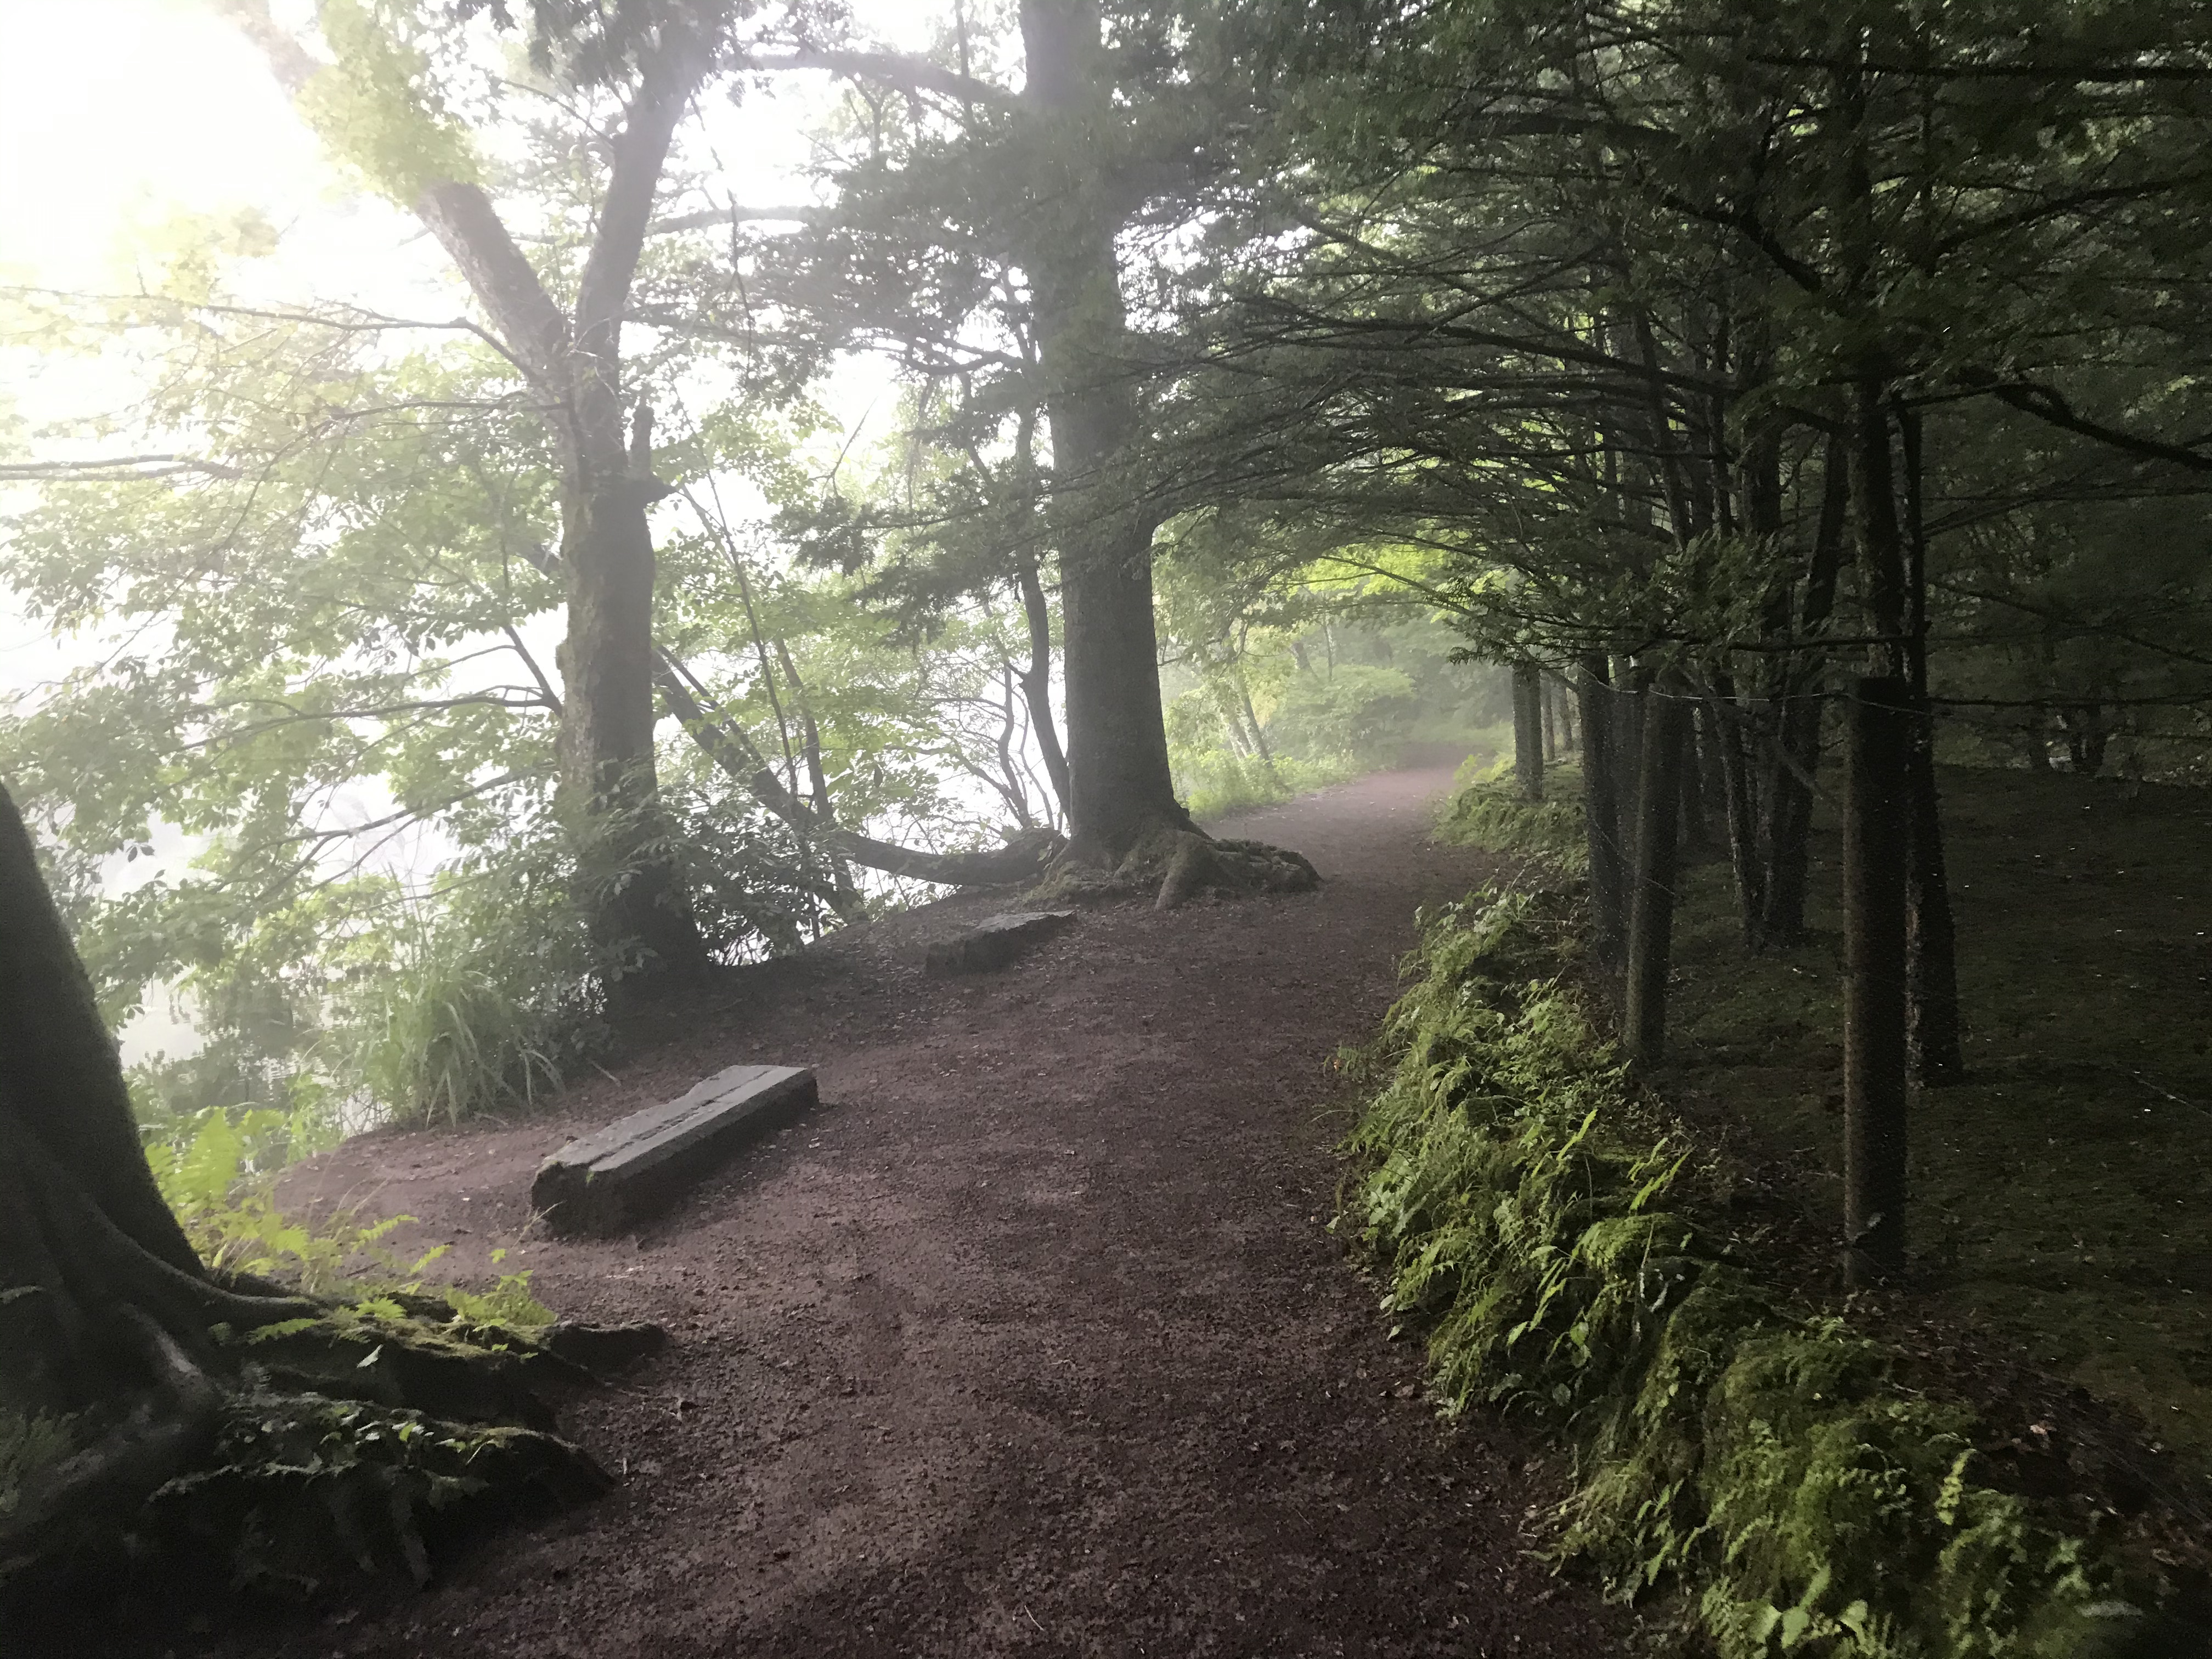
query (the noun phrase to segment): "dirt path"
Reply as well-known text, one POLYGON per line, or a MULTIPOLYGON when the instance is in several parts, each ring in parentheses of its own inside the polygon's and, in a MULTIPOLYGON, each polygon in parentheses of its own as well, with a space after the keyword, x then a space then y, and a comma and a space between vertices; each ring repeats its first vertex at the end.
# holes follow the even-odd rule
POLYGON ((1622 1651, 1623 1618, 1522 1557, 1522 1516, 1557 1483, 1516 1432, 1486 1423, 1449 1436, 1416 1395, 1417 1352, 1387 1343, 1369 1295, 1323 1230, 1336 1180, 1324 1062, 1340 1043, 1365 1037, 1390 996, 1415 906, 1460 895, 1481 876, 1480 857, 1429 845, 1425 831, 1447 771, 1388 774, 1239 820, 1234 830, 1304 849, 1329 879, 1319 894, 1156 915, 1138 908, 1091 915, 1007 975, 949 983, 920 976, 921 944, 996 906, 961 899, 734 980, 716 1006, 684 1011, 669 1041, 525 1125, 356 1141, 311 1171, 313 1187, 420 1217, 424 1241, 452 1240, 465 1269, 522 1233, 530 1171, 567 1136, 742 1060, 812 1062, 820 1071, 823 1108, 722 1174, 641 1237, 585 1245, 520 1239, 544 1299, 578 1316, 665 1321, 677 1343, 617 1392, 576 1401, 568 1426, 627 1480, 587 1510, 483 1546, 434 1589, 338 1622, 275 1626, 215 1650, 268 1656, 1599 1656, 1622 1651))

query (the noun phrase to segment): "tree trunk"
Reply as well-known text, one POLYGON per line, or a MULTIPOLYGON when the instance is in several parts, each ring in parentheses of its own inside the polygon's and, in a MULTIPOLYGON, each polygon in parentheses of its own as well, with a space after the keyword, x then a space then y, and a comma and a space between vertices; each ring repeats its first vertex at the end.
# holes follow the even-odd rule
POLYGON ((1582 659, 1577 687, 1581 711, 1586 828, 1595 944, 1601 961, 1618 964, 1626 933, 1620 818, 1613 747, 1617 740, 1612 720, 1613 699, 1605 653, 1591 651, 1582 659))
POLYGON ((1612 678, 1614 691, 1611 702, 1615 798, 1624 825, 1638 822, 1639 813, 1640 770, 1647 701, 1644 688, 1648 672, 1627 658, 1621 658, 1612 678))
MULTIPOLYGON (((561 793, 576 840, 581 890, 599 944, 639 970, 684 970, 702 964, 706 955, 659 816, 652 741, 653 665, 651 623, 655 559, 645 514, 659 490, 649 480, 650 416, 641 412, 635 457, 623 445, 620 339, 623 319, 675 126, 713 58, 708 43, 672 26, 640 58, 637 83, 619 125, 603 140, 611 170, 571 316, 562 312, 479 185, 452 179, 430 183, 409 206, 453 260, 542 406, 559 460, 568 633, 558 657, 565 682, 559 747, 561 793)), ((321 67, 270 15, 266 0, 223 0, 223 7, 268 60, 276 78, 297 100, 321 67)))
POLYGON ((1942 1087, 1960 1081, 1964 1073, 1961 1021, 1957 986, 1955 927, 1948 893, 1948 872, 1941 825, 1940 802, 1932 760, 1931 720, 1925 701, 1917 697, 1908 778, 1911 797, 1908 854, 1911 884, 1907 935, 1909 1048, 1912 1077, 1924 1087, 1942 1087))
POLYGON ((1514 774, 1516 795, 1523 801, 1536 802, 1543 800, 1544 744, 1540 669, 1534 663, 1516 662, 1511 666, 1512 697, 1514 717, 1514 774))
POLYGON ((144 1158, 116 1048, 100 1014, 94 991, 43 880, 27 828, 4 787, 0 787, 0 1110, 34 1137, 125 1238, 168 1268, 196 1276, 201 1263, 157 1189, 144 1158))
MULTIPOLYGON (((1825 665, 1822 655, 1808 649, 1800 662, 1778 657, 1770 684, 1781 714, 1764 794, 1762 860, 1765 866, 1765 907, 1759 936, 1761 948, 1787 947, 1804 937, 1814 787, 1820 760, 1824 702, 1818 692, 1825 665)), ((1843 441, 1832 436, 1826 447, 1822 501, 1797 617, 1797 634, 1806 639, 1818 634, 1832 612, 1846 534, 1849 503, 1849 464, 1843 441)))
POLYGON ((630 972, 690 971, 704 964, 706 955, 679 874, 666 851, 665 825, 659 811, 655 763, 652 613, 656 560, 646 515, 652 484, 627 474, 603 477, 587 463, 565 507, 562 563, 568 584, 568 633, 556 655, 562 674, 562 790, 577 841, 580 880, 599 947, 610 960, 634 963, 630 972))
POLYGON ((647 511, 665 490, 651 479, 651 412, 641 404, 628 445, 624 442, 621 338, 623 313, 675 126, 709 58, 673 33, 641 61, 637 87, 607 147, 611 170, 593 240, 584 263, 573 315, 562 313, 480 187, 455 181, 432 185, 416 203, 416 211, 454 261, 512 354, 554 401, 547 414, 562 471, 562 573, 567 587, 568 634, 556 655, 564 680, 560 744, 561 793, 577 843, 582 893, 599 947, 636 974, 695 970, 707 958, 659 810, 654 755, 653 609, 656 564, 647 511))
POLYGON ((1152 562, 1154 516, 1122 501, 1113 471, 1138 427, 1115 237, 1120 225, 1098 159, 1109 151, 1113 113, 1101 59, 1100 15, 1096 0, 1024 0, 1019 11, 1028 70, 1024 101, 1036 123, 1042 171, 1024 258, 1034 288, 1041 363, 1053 445, 1053 521, 1061 562, 1071 849, 1085 860, 1112 865, 1152 832, 1192 827, 1174 792, 1159 687, 1152 562))
POLYGON ((2060 721, 2066 745, 2070 770, 2080 776, 2097 776, 2103 769, 2108 743, 2108 733, 2100 702, 2067 704, 2060 709, 2060 721))
POLYGON ((1662 1058, 1665 1045, 1668 977, 1671 964, 1671 939, 1678 872, 1678 833, 1686 704, 1656 685, 1646 696, 1638 797, 1636 860, 1630 903, 1624 1029, 1630 1057, 1648 1066, 1662 1058))
POLYGON ((1962 1028, 1957 988, 1955 928, 1950 902, 1934 757, 1935 731, 1928 677, 1927 544, 1923 508, 1922 423, 1917 411, 1907 408, 1899 414, 1905 469, 1905 527, 1909 682, 1914 706, 1910 764, 1911 814, 1907 851, 1910 887, 1907 925, 1909 1054, 1912 1077, 1924 1086, 1946 1086, 1963 1075, 1962 1028))
POLYGON ((1717 757, 1708 742, 1709 733, 1699 731, 1693 704, 1686 704, 1682 711, 1683 763, 1680 768, 1680 842, 1682 851, 1695 861, 1712 850, 1709 821, 1710 776, 1717 757))
POLYGON ((1793 946, 1803 939, 1809 874, 1810 833, 1814 797, 1813 784, 1820 763, 1824 700, 1803 691, 1786 697, 1780 716, 1776 762, 1769 774, 1761 853, 1765 875, 1758 943, 1760 949, 1793 946))
MULTIPOLYGON (((0 787, 0 1416, 58 1416, 144 1392, 150 1406, 181 1381, 197 1401, 214 1322, 228 1319, 246 1329, 299 1313, 304 1304, 290 1298, 242 1296, 212 1283, 155 1185, 139 1139, 119 1060, 84 969, 41 875, 28 831, 5 787, 0 787)), ((181 1436, 160 1434, 147 1419, 124 1425, 27 1487, 12 1510, 0 1512, 0 1567, 26 1539, 25 1528, 88 1495, 125 1503, 151 1492, 203 1443, 204 1422, 181 1436)), ((179 1421, 182 1405, 158 1415, 179 1421)))
POLYGON ((1907 1094, 1906 855, 1910 829, 1912 700, 1909 681, 1883 676, 1859 681, 1850 702, 1844 844, 1847 970, 1844 1027, 1845 1234, 1847 1272, 1853 1285, 1871 1284, 1895 1273, 1904 1265, 1907 1094))

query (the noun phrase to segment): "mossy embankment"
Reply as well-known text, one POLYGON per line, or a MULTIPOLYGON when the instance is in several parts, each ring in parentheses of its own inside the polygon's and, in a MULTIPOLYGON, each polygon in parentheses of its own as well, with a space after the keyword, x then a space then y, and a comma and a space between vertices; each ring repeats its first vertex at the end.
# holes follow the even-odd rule
MULTIPOLYGON (((1482 897, 1427 921, 1414 982, 1374 1047, 1354 1063, 1376 1091, 1352 1145, 1361 1168, 1339 1226, 1355 1231, 1387 1279, 1392 1316, 1428 1337, 1443 1405, 1500 1404, 1542 1414, 1577 1449, 1581 1480, 1562 1516, 1561 1550, 1596 1562, 1617 1590, 1685 1587, 1708 1634, 1729 1658, 1787 1650, 1854 1656, 2200 1652, 2202 1635, 2156 1611, 2190 1589, 2193 1567, 2166 1513, 2117 1513, 2112 1483, 2069 1467, 2065 1424, 2014 1422, 2019 1401, 1979 1398, 1926 1343, 1900 1339, 1896 1308, 1851 1310, 1826 1295, 1759 1170, 1723 1152, 1719 1114, 1755 1110, 1755 1085, 1722 1105, 1700 1022, 1758 1018, 1802 1028, 1808 1073, 1826 1068, 1809 1109, 1827 1122, 1835 1042, 1820 1003, 1747 989, 1684 1006, 1680 1062, 1651 1089, 1617 1065, 1567 896, 1527 892, 1482 897), (1678 1115, 1667 1090, 1696 1090, 1698 1110, 1678 1115)), ((1708 930, 1725 915, 1724 869, 1694 872, 1687 975, 1710 990, 1748 958, 1708 930)), ((1567 840, 1563 813, 1530 814, 1498 836, 1498 806, 1462 801, 1447 822, 1532 852, 1567 840)), ((1821 976, 1820 939, 1795 961, 1757 964, 1791 983, 1821 976)), ((1741 1040, 1771 1077, 1777 1042, 1745 1030, 1741 1040)), ((1999 1202, 1984 1207, 1992 1231, 2005 1224, 1999 1202)))

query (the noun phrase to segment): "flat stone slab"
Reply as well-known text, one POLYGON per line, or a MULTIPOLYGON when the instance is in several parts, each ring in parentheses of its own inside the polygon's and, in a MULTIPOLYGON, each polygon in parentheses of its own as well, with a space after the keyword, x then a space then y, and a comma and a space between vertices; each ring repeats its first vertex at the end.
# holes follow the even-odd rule
POLYGON ((1076 911, 1066 910, 1001 913, 985 919, 963 935, 928 945, 924 970, 933 975, 994 970, 1006 966, 1031 945, 1074 921, 1076 911))
POLYGON ((564 1146, 541 1165, 532 1187, 532 1203, 556 1233, 612 1232, 663 1211, 682 1189, 713 1170, 734 1151, 817 1103, 816 1077, 810 1068, 738 1064, 708 1078, 679 1098, 642 1110, 564 1146))

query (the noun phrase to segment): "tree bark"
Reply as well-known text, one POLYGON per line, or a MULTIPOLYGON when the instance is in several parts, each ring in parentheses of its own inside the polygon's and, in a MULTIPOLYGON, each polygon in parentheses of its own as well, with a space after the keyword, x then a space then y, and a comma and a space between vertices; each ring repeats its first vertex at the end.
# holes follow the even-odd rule
POLYGON ((1694 860, 1700 860, 1712 849, 1708 814, 1711 799, 1710 776, 1717 757, 1710 747, 1708 732, 1700 730, 1694 703, 1684 708, 1682 723, 1683 763, 1680 769, 1680 848, 1694 860))
POLYGON ((206 1354, 210 1324, 227 1317, 246 1328, 299 1312, 298 1301, 240 1295, 212 1283, 155 1185, 139 1139, 119 1060, 72 941, 43 879, 27 830, 5 787, 0 787, 0 1284, 10 1292, 0 1300, 0 1408, 24 1414, 69 1412, 149 1382, 144 1367, 152 1352, 134 1331, 117 1323, 118 1308, 136 1307, 188 1356, 206 1354))
POLYGON ((1616 965, 1620 960, 1626 933, 1624 863, 1613 747, 1617 740, 1612 720, 1613 697, 1605 653, 1591 651, 1582 659, 1577 681, 1581 714, 1586 827, 1595 943, 1600 960, 1616 965))
POLYGON ((1173 790, 1159 686, 1152 560, 1155 514, 1119 498, 1124 487, 1111 476, 1139 424, 1115 239, 1121 224, 1097 159, 1106 152, 1112 110, 1101 60, 1100 12, 1095 0, 1022 0, 1020 20, 1028 69, 1023 103, 1034 124, 1042 177, 1030 203, 1024 258, 1032 282, 1053 450, 1054 495, 1050 513, 1060 555, 1071 848, 1086 860, 1111 865, 1152 831, 1192 827, 1173 790))
MULTIPOLYGON (((1613 677, 1612 722, 1615 797, 1624 825, 1638 821, 1640 778, 1647 701, 1644 691, 1649 672, 1628 658, 1621 658, 1613 677)), ((1630 863, 1633 863, 1632 832, 1626 832, 1631 838, 1623 842, 1630 863)))
POLYGON ((1907 408, 1899 413, 1905 470, 1905 530, 1909 677, 1914 706, 1910 758, 1909 903, 1907 923, 1909 1054, 1912 1077, 1924 1086, 1946 1086, 1960 1079, 1964 1066, 1955 959, 1956 944, 1934 762, 1935 729, 1928 675, 1927 540, 1923 510, 1922 423, 1917 411, 1907 408))
POLYGON ((1514 774, 1516 795, 1523 801, 1540 802, 1544 799, 1544 743, 1541 671, 1534 662, 1515 662, 1510 668, 1514 717, 1514 774))
POLYGON ((1680 782, 1686 721, 1684 701, 1656 684, 1646 692, 1638 799, 1636 860, 1630 902, 1624 1028, 1630 1057, 1646 1065, 1657 1062, 1664 1054, 1667 1012, 1667 981, 1671 965, 1671 940, 1678 868, 1680 782))
POLYGON ((121 1234, 153 1258, 179 1272, 198 1274, 199 1261, 157 1188, 143 1152, 115 1044, 100 1016, 94 991, 43 880, 27 827, 4 787, 0 787, 0 1109, 37 1139, 121 1234))
POLYGON ((1729 855, 1736 892, 1741 930, 1747 947, 1757 949, 1760 942, 1760 927, 1765 908, 1765 868, 1758 836, 1759 813, 1752 766, 1744 740, 1745 712, 1736 698, 1733 682, 1723 676, 1700 712, 1706 727, 1705 740, 1715 751, 1724 805, 1729 855))

